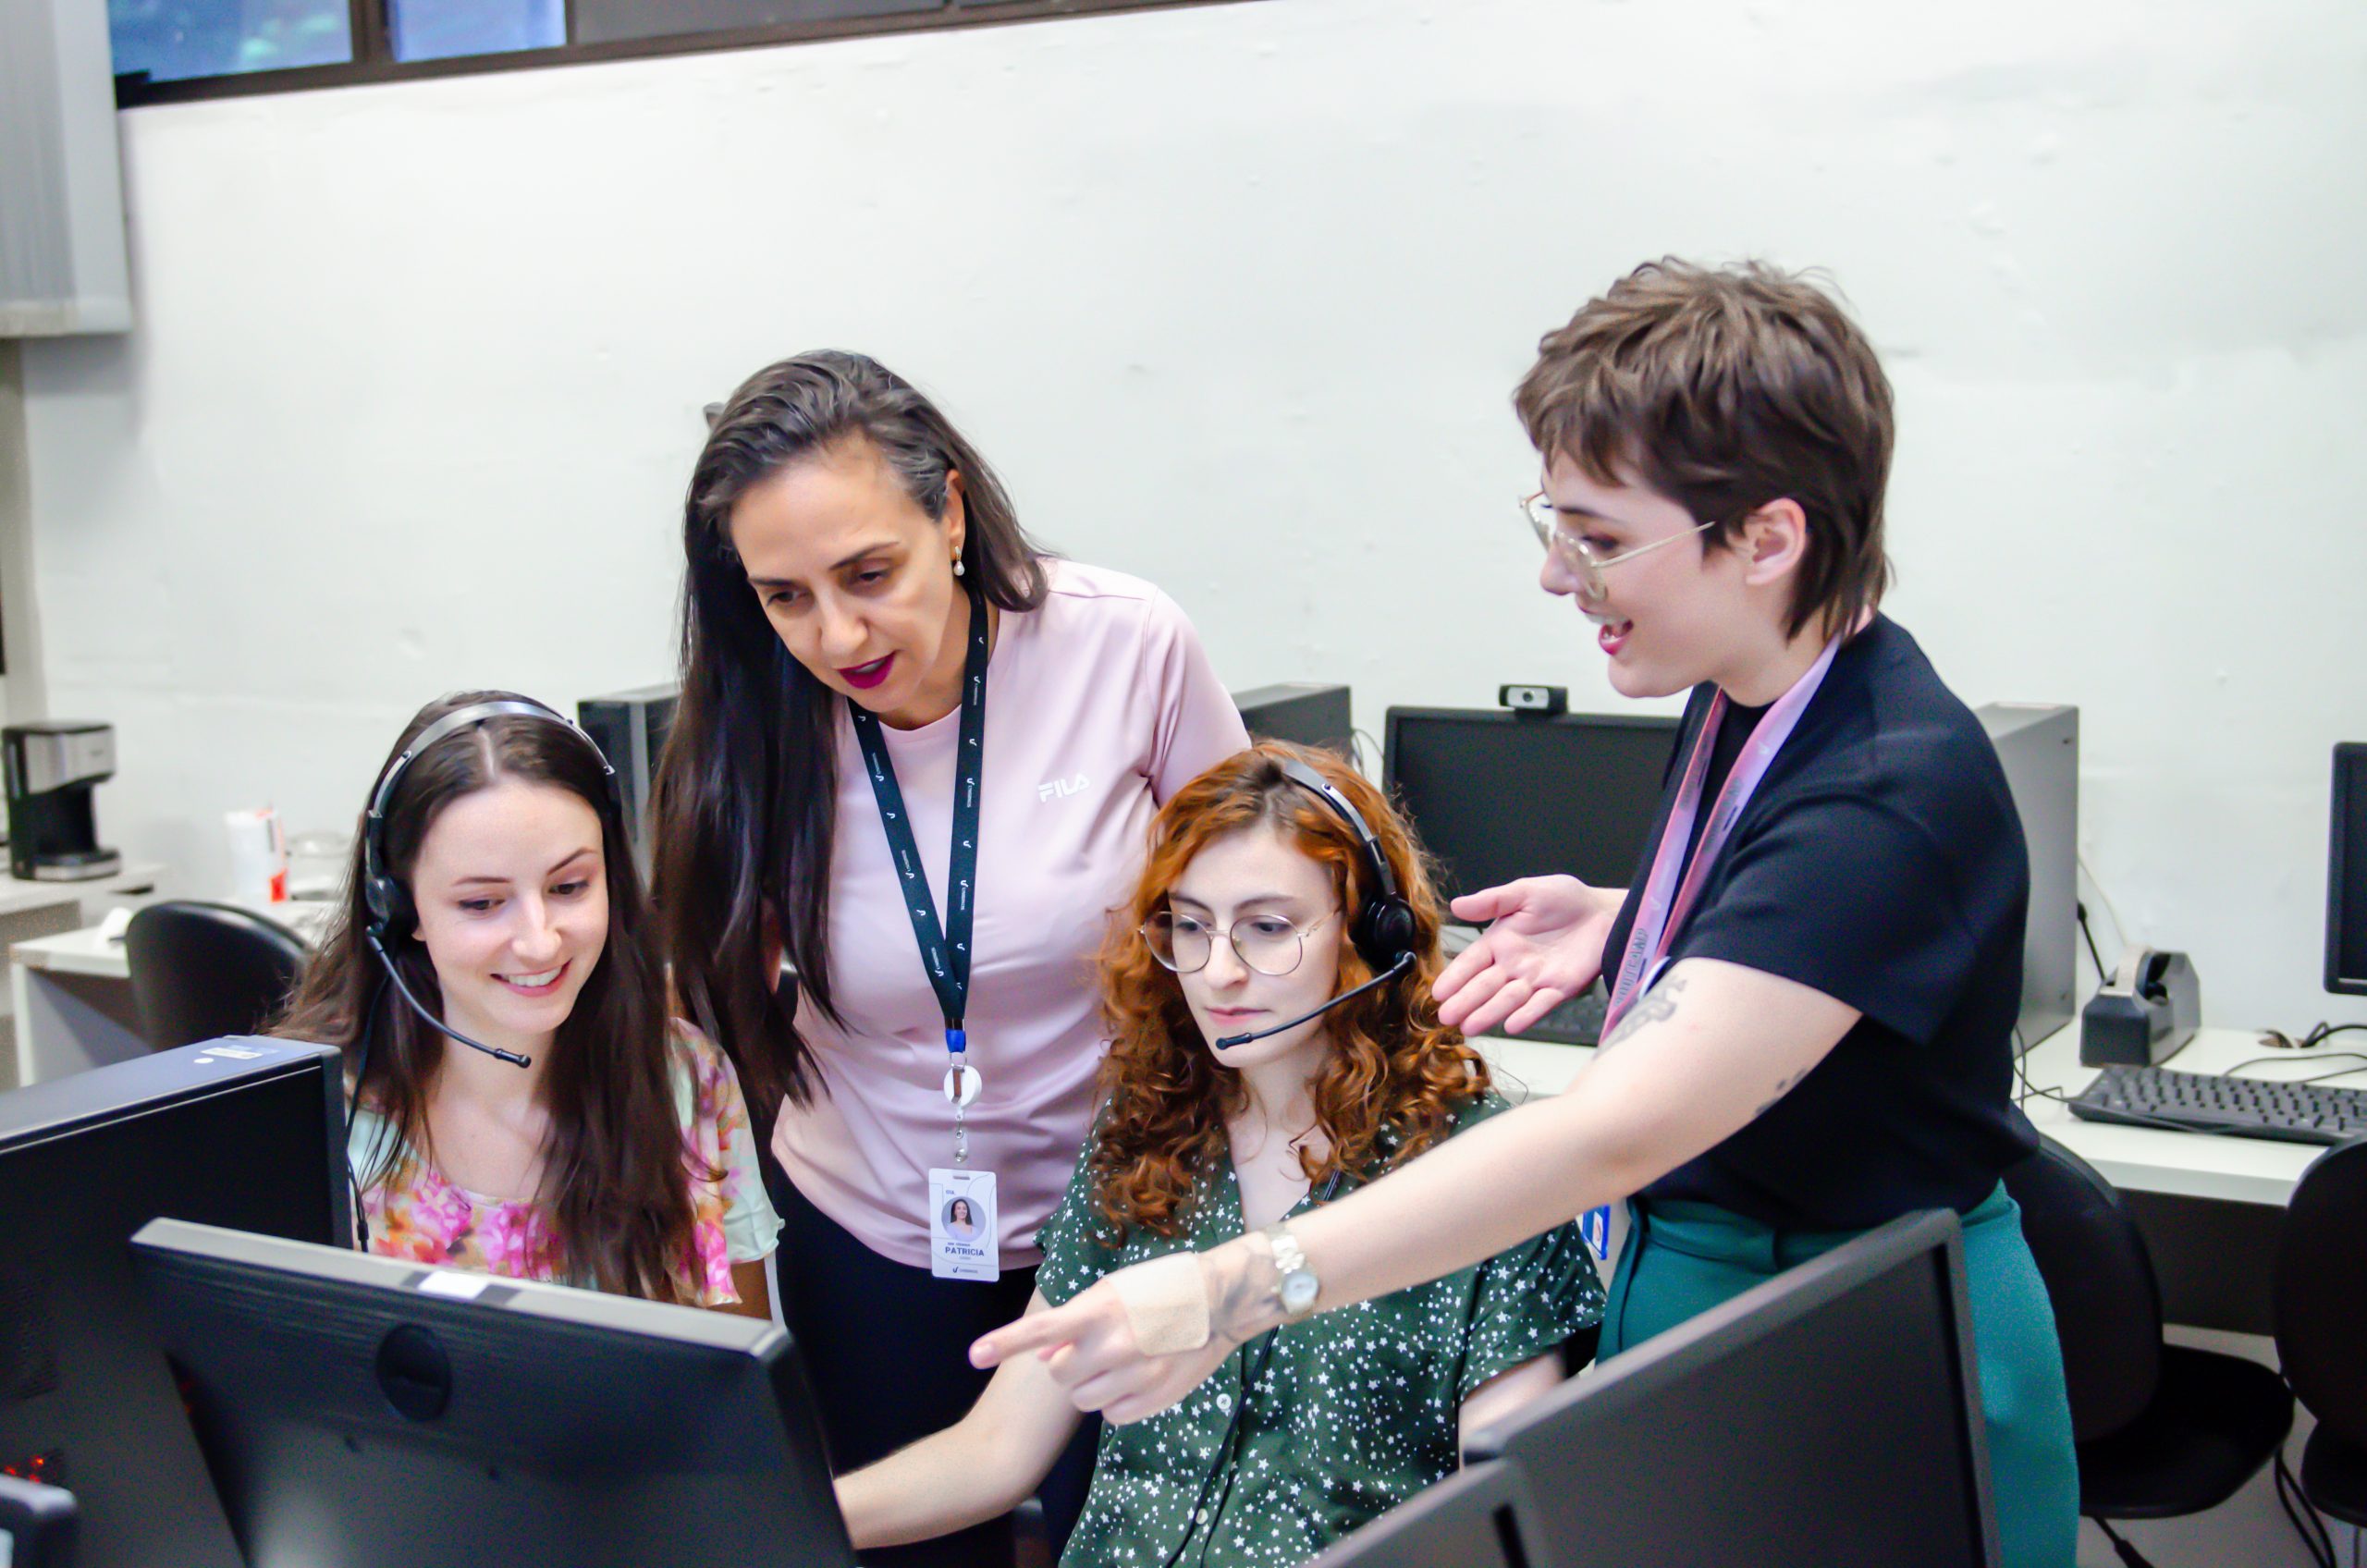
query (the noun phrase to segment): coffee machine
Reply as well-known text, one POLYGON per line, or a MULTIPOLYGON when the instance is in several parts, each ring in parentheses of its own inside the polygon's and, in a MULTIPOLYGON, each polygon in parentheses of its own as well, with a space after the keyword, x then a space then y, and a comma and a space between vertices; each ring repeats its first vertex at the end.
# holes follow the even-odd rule
POLYGON ((115 773, 115 741, 112 726, 98 722, 54 720, 7 726, 0 730, 0 759, 4 759, 11 873, 21 879, 65 882, 105 877, 121 870, 120 852, 97 845, 92 790, 115 773))

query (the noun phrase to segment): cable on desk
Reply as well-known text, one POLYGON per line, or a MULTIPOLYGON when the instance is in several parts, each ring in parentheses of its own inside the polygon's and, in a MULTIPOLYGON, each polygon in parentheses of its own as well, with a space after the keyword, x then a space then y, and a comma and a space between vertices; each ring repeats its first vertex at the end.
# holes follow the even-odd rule
POLYGON ((2287 1518, 2301 1537, 2304 1549, 2317 1568, 2339 1568, 2331 1537, 2321 1516, 2308 1500, 2287 1466, 2281 1444, 2274 1455, 2274 1475, 2277 1499, 2287 1518))
MULTIPOLYGON (((2317 1064, 2328 1060, 2349 1059, 2361 1062, 2361 1067, 2336 1070, 2297 1077, 2259 1077, 2249 1080, 2260 1084, 2304 1085, 2367 1072, 2367 1052, 2347 1050, 2330 1053, 2316 1059, 2317 1064)), ((2225 1075, 2232 1077, 2244 1073, 2247 1069, 2262 1066, 2281 1066, 2296 1062, 2294 1056, 2261 1056, 2241 1061, 2225 1070, 2225 1075)))
POLYGON ((2115 927, 2116 935, 2125 949, 2128 940, 2128 927, 2119 915, 2116 907, 2103 883, 2086 861, 2083 852, 2075 851, 2075 863, 2078 871, 2085 874, 2097 893, 2115 927))
POLYGON ((2335 1024, 2322 1020, 2296 1039, 2278 1030, 2262 1031, 2261 1042, 2280 1050, 2304 1051, 2317 1049, 2336 1035, 2352 1032, 2367 1032, 2367 1023, 2351 1023, 2335 1024))
MULTIPOLYGON (((2027 1069, 2027 1050, 2023 1045, 2021 1033, 2017 1025, 2011 1031, 2017 1047, 2015 1064, 2020 1089, 2016 1100, 2017 1109, 2022 1109, 2032 1097, 2047 1099, 2068 1108, 2075 1098, 2057 1089, 2039 1087, 2030 1081, 2027 1069)), ((2117 1125, 2136 1125, 2184 1134, 2193 1134, 2196 1129, 2170 1121, 2147 1117, 2136 1112, 2122 1112, 2115 1120, 2117 1125)))
POLYGON ((2110 983, 2111 974, 2103 963, 2089 921, 2085 901, 2075 900, 2075 911, 2078 925, 2101 983, 2110 983))

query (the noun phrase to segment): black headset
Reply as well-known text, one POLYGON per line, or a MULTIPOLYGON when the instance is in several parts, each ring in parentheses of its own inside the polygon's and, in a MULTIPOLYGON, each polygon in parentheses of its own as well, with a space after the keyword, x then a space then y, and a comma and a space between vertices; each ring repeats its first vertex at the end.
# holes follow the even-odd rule
POLYGON ((599 747, 581 728, 553 709, 529 699, 499 699, 464 705, 431 723, 388 766, 377 783, 365 816, 363 834, 363 897, 369 918, 366 931, 377 944, 407 938, 417 925, 416 906, 402 881, 389 873, 386 850, 386 813, 395 793, 411 765, 432 746, 460 729, 507 716, 552 723, 580 741, 600 766, 606 785, 604 824, 614 842, 625 841, 622 803, 615 769, 599 747))
POLYGON ((457 1031, 426 1009, 404 980, 386 947, 387 940, 406 940, 416 927, 416 908, 408 888, 388 871, 385 839, 386 809, 410 766, 430 747, 461 729, 497 717, 517 717, 554 724, 576 737, 601 766, 606 786, 602 815, 605 844, 624 842, 622 800, 613 766, 591 737, 552 708, 519 697, 467 704, 431 723, 386 766, 374 790, 364 819, 362 887, 367 916, 363 939, 383 968, 383 981, 365 1011, 358 1038, 351 1092, 347 1108, 346 1171, 352 1192, 358 1249, 369 1251, 370 1238, 363 1194, 350 1156, 351 1130, 368 1070, 378 1005, 386 982, 391 982, 404 1002, 426 1024, 460 1044, 523 1069, 531 1065, 529 1058, 482 1043, 457 1031))
POLYGON ((1394 971, 1416 955, 1419 942, 1416 914, 1400 890, 1375 833, 1346 796, 1314 768, 1294 757, 1277 758, 1279 768, 1289 780, 1319 799, 1355 833, 1374 888, 1355 915, 1349 933, 1355 950, 1376 974, 1394 971))

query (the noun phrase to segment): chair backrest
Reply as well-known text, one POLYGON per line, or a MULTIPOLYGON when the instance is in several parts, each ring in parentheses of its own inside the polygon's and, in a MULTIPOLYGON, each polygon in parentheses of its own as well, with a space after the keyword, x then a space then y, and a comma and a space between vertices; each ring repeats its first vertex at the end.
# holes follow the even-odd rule
POLYGON ((2162 1312, 2158 1284, 2146 1244, 2117 1192, 2100 1173, 2063 1145, 2042 1135, 2039 1151, 2005 1173, 2005 1184, 2021 1209, 2022 1227, 2051 1299, 2063 1355, 2075 1437, 2081 1442, 2108 1435, 2128 1426, 2149 1406, 2158 1384, 2162 1341, 2162 1312))
POLYGON ((255 1033, 288 1000, 308 951, 295 933, 252 912, 231 905, 169 900, 139 910, 126 929, 125 939, 135 1004, 142 1033, 153 1050, 170 1049, 221 1036, 255 1033))
POLYGON ((2282 1368, 2296 1395, 2324 1428, 2353 1444, 2367 1445, 2367 1140, 2331 1148, 2306 1170, 2287 1206, 2273 1281, 2274 1332, 2282 1368))

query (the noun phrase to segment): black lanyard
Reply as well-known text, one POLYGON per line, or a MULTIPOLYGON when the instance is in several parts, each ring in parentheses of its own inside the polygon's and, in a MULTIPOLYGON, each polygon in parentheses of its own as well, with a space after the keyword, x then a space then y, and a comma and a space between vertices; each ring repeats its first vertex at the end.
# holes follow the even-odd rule
MULTIPOLYGON (((987 615, 980 591, 968 587, 971 623, 958 737, 957 772, 948 876, 949 917, 941 925, 877 717, 852 703, 850 710, 929 981, 940 1002, 953 1086, 960 1087, 966 1064, 965 1012, 970 974, 982 773, 986 675, 988 652, 987 615)), ((957 1127, 963 1101, 956 1097, 957 1127)))

